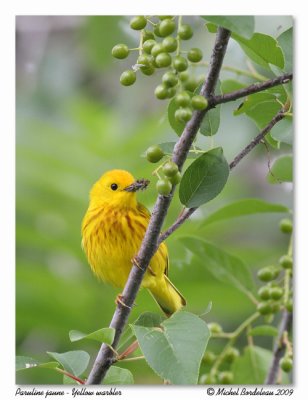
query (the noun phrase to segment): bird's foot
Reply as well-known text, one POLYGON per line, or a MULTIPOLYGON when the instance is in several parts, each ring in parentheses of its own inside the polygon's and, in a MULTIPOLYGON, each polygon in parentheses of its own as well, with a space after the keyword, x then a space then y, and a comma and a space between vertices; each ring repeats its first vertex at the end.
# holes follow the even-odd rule
POLYGON ((130 309, 133 308, 124 303, 122 294, 118 294, 115 300, 116 305, 122 304, 121 305, 126 308, 130 309))
MULTIPOLYGON (((134 256, 131 260, 132 264, 134 265, 141 270, 143 271, 145 270, 141 267, 138 259, 137 256, 134 256)), ((156 275, 150 266, 148 266, 147 269, 151 275, 156 276, 156 275)))
POLYGON ((131 263, 137 267, 141 270, 143 271, 144 269, 141 267, 138 259, 137 256, 133 256, 132 260, 131 258, 131 263))

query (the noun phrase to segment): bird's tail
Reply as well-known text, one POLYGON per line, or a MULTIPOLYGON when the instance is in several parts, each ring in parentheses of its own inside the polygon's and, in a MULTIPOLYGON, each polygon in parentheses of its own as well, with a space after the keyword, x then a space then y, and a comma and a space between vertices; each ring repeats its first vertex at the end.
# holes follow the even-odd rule
POLYGON ((164 313, 169 317, 175 312, 179 310, 186 305, 186 300, 178 290, 172 283, 166 275, 164 275, 162 280, 158 281, 156 285, 149 288, 149 290, 152 295, 164 313))

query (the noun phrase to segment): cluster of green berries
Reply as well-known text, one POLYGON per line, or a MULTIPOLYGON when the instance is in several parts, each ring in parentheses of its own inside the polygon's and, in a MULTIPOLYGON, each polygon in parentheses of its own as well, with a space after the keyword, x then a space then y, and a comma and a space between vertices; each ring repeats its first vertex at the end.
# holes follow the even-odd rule
MULTIPOLYGON (((156 184, 156 188, 159 194, 166 196, 170 194, 173 185, 175 185, 179 183, 181 179, 181 175, 178 168, 177 164, 170 160, 169 160, 162 164, 161 168, 163 175, 158 180, 156 184)), ((157 145, 153 145, 148 148, 146 152, 146 157, 148 161, 152 163, 156 163, 160 161, 165 155, 164 151, 157 145)))
MULTIPOLYGON (((213 352, 207 350, 202 358, 202 362, 204 366, 209 368, 209 372, 201 376, 199 380, 199 384, 232 384, 234 379, 233 374, 230 370, 232 365, 236 359, 240 356, 240 351, 235 347, 231 346, 226 349, 220 362, 224 369, 216 371, 216 368, 213 372, 212 368, 216 361, 218 356, 213 352)), ((208 324, 208 327, 212 335, 213 334, 219 334, 223 332, 221 325, 215 322, 213 322, 208 324)))
MULTIPOLYGON (((285 254, 280 257, 278 266, 274 265, 264 267, 259 270, 257 274, 260 281, 268 283, 264 286, 260 287, 258 294, 260 301, 257 306, 257 310, 263 315, 269 315, 277 313, 281 308, 284 295, 284 289, 276 282, 283 270, 289 270, 290 275, 292 274, 293 262, 292 256, 285 254)), ((292 231, 292 223, 289 219, 285 219, 280 222, 280 228, 282 232, 290 234, 292 231)), ((293 302, 290 297, 284 306, 290 313, 293 309, 293 302)))
POLYGON ((163 75, 161 83, 155 88, 154 93, 157 99, 163 100, 175 97, 176 101, 177 109, 175 113, 175 118, 180 122, 186 122, 191 118, 193 110, 200 110, 205 109, 208 105, 208 101, 201 95, 190 96, 204 79, 204 77, 196 78, 193 74, 189 73, 189 66, 201 61, 203 57, 202 51, 198 48, 190 48, 187 52, 181 51, 181 41, 186 41, 192 38, 193 34, 193 28, 188 24, 183 24, 180 16, 176 22, 176 17, 172 16, 159 16, 158 21, 149 23, 149 29, 144 29, 147 27, 149 19, 144 16, 136 16, 130 22, 130 28, 141 32, 141 47, 137 49, 130 49, 124 44, 118 44, 112 48, 112 56, 119 59, 125 59, 132 50, 139 50, 139 56, 133 69, 124 71, 120 77, 120 83, 125 86, 129 86, 134 84, 136 80, 136 71, 139 70, 145 75, 152 75, 158 69, 168 69, 163 75))

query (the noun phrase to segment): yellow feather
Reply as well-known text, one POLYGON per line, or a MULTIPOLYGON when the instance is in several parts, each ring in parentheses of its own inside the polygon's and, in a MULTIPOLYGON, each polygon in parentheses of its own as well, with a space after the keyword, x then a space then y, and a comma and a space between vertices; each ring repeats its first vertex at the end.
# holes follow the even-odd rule
MULTIPOLYGON (((136 192, 124 190, 135 182, 134 176, 123 170, 113 170, 104 174, 93 186, 90 193, 90 203, 82 223, 82 246, 85 252, 92 270, 100 279, 117 287, 124 287, 132 265, 132 259, 138 251, 150 218, 150 213, 143 205, 137 202, 136 192)), ((169 280, 167 276, 168 268, 168 253, 166 245, 162 243, 150 262, 150 267, 143 278, 142 285, 149 290, 164 312, 169 316, 186 304, 185 299, 169 280)))

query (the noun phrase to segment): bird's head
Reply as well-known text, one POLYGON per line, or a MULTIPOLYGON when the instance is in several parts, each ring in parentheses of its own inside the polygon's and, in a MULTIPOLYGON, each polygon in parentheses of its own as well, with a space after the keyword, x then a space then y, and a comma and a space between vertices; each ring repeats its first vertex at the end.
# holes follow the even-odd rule
POLYGON ((133 207, 137 205, 136 195, 136 191, 145 189, 148 185, 149 181, 144 179, 136 180, 134 178, 130 173, 124 170, 111 170, 102 175, 98 181, 93 186, 90 193, 90 200, 95 207, 106 203, 110 205, 121 207, 133 207))

